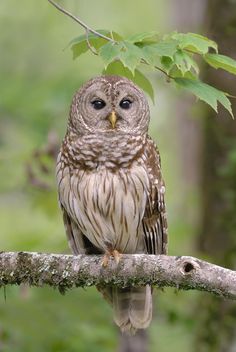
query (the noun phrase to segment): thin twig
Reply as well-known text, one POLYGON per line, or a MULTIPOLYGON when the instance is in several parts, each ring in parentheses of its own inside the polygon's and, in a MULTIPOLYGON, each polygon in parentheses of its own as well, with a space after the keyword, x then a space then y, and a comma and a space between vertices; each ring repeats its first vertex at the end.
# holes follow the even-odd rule
POLYGON ((93 48, 89 41, 89 35, 88 37, 89 33, 89 31, 90 30, 86 29, 86 39, 87 45, 90 50, 94 55, 98 55, 97 51, 95 51, 97 50, 93 48))
MULTIPOLYGON (((158 66, 155 66, 153 67, 166 75, 168 79, 174 79, 174 77, 170 76, 167 72, 158 66)), ((141 63, 145 64, 150 66, 150 65, 146 60, 142 59, 141 58, 141 63)))
MULTIPOLYGON (((81 25, 85 30, 86 32, 86 39, 88 47, 91 50, 93 54, 98 55, 98 54, 90 44, 88 35, 89 33, 93 33, 95 35, 108 41, 113 43, 117 43, 118 42, 114 40, 112 32, 111 33, 111 38, 104 35, 98 32, 90 27, 79 18, 75 16, 68 11, 63 8, 52 0, 48 0, 49 4, 50 3, 61 12, 65 14, 81 25)), ((159 67, 158 66, 154 66, 155 68, 156 69, 163 73, 167 76, 168 80, 173 79, 166 71, 159 67)), ((140 61, 145 64, 150 65, 143 59, 140 61)))
POLYGON ((92 33, 97 36, 106 40, 114 43, 116 42, 115 40, 104 35, 98 32, 90 27, 86 24, 79 18, 75 16, 63 8, 52 0, 48 0, 49 4, 50 3, 61 12, 65 14, 81 25, 85 30, 92 33))
POLYGON ((161 68, 157 66, 155 66, 153 67, 166 75, 168 83, 171 79, 174 79, 174 77, 173 77, 166 72, 166 71, 161 68))
POLYGON ((198 55, 202 57, 202 54, 201 54, 197 52, 187 48, 183 48, 183 50, 188 52, 194 55, 198 55))
POLYGON ((110 33, 112 40, 115 42, 112 30, 111 29, 110 33))

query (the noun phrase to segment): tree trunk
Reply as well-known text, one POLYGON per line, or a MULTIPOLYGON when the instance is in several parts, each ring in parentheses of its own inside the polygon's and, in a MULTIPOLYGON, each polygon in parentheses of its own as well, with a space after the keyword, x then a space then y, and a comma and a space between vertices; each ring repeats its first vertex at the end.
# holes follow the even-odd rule
MULTIPOLYGON (((212 257, 217 264, 224 265, 232 269, 236 267, 236 238, 235 234, 236 224, 236 124, 224 109, 219 108, 219 117, 212 110, 208 110, 205 119, 205 137, 203 158, 203 215, 202 232, 199 238, 199 248, 212 257)), ((197 314, 198 323, 195 350, 199 352, 211 351, 230 352, 236 351, 236 304, 222 299, 207 295, 202 297, 197 308, 197 314)), ((206 21, 210 37, 217 42, 221 53, 236 58, 236 2, 231 0, 209 0, 206 21)), ((236 96, 236 86, 235 77, 221 71, 215 72, 211 68, 205 72, 205 81, 236 96)), ((236 114, 236 101, 232 100, 232 109, 236 114)))
MULTIPOLYGON (((186 94, 183 99, 183 96, 177 97, 172 111, 175 117, 177 156, 180 167, 181 189, 181 197, 178 201, 178 209, 175 209, 175 212, 179 212, 180 217, 184 216, 185 220, 193 230, 193 235, 198 234, 199 218, 199 199, 190 207, 186 206, 187 203, 192 201, 199 192, 200 188, 201 176, 200 169, 202 154, 202 120, 194 117, 199 113, 193 113, 193 109, 200 109, 195 105, 196 100, 194 96, 186 94)), ((204 23, 207 4, 206 0, 188 1, 190 0, 170 0, 169 5, 170 10, 169 18, 168 31, 176 30, 183 33, 192 32, 199 33, 204 23)), ((168 123, 173 124, 172 120, 168 123)))
POLYGON ((118 352, 148 352, 149 350, 148 346, 149 344, 147 332, 146 330, 140 330, 133 336, 129 336, 124 334, 120 334, 120 339, 119 348, 118 352))

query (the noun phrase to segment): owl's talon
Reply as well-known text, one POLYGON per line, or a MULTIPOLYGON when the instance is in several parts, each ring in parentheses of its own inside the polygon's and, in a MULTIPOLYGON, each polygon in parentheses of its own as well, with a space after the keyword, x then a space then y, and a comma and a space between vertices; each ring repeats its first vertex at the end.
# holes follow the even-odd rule
POLYGON ((109 260, 110 256, 110 253, 105 253, 102 259, 102 267, 106 268, 108 265, 109 260))
POLYGON ((102 267, 104 267, 104 268, 108 266, 108 264, 110 257, 113 257, 115 260, 116 264, 119 264, 120 260, 122 256, 122 255, 118 250, 114 249, 115 250, 111 250, 105 253, 102 259, 102 267))
POLYGON ((119 251, 115 250, 113 250, 112 255, 114 258, 116 262, 116 264, 119 264, 120 260, 122 256, 122 255, 119 251))

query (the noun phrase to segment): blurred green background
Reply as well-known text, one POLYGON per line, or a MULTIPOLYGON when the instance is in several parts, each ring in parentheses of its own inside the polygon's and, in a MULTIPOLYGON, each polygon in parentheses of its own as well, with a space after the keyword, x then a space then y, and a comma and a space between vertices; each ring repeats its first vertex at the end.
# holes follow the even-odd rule
MULTIPOLYGON (((0 164, 0 249, 6 251, 36 251, 60 253, 69 253, 60 212, 58 207, 54 175, 54 162, 52 157, 57 151, 57 143, 63 138, 67 122, 68 112, 72 96, 84 81, 101 73, 102 63, 90 54, 83 55, 80 60, 73 61, 70 49, 64 50, 70 40, 83 33, 79 25, 61 14, 46 1, 23 0, 19 2, 2 0, 0 4, 0 164)), ((117 351, 120 335, 112 321, 112 311, 95 289, 75 289, 62 296, 57 291, 47 288, 6 287, 6 301, 4 291, 0 290, 0 352, 33 352, 117 351)), ((160 75, 153 74, 149 76, 155 87, 156 99, 155 107, 150 101, 152 117, 150 133, 157 143, 161 151, 163 172, 167 187, 167 202, 170 233, 169 253, 175 255, 200 255, 196 244, 202 221, 200 160, 203 147, 203 116, 205 112, 202 105, 193 105, 193 99, 178 95, 160 75)), ((150 30, 165 31, 172 29, 204 32, 204 1, 197 10, 193 2, 189 9, 176 6, 179 1, 149 0, 138 2, 121 0, 117 1, 102 0, 98 2, 87 0, 64 0, 61 4, 96 29, 112 29, 124 35, 150 30)), ((193 351, 193 344, 196 337, 197 322, 195 315, 200 295, 196 292, 175 292, 172 288, 164 291, 155 290, 155 307, 154 318, 149 331, 149 350, 162 352, 177 351, 185 352, 193 351)), ((201 253, 202 257, 208 258, 206 254, 201 253)))

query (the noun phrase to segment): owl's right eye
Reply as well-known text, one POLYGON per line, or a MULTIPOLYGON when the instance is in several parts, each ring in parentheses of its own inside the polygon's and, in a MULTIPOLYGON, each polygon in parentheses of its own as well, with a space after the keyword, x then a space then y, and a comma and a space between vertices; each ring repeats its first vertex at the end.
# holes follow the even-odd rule
POLYGON ((91 105, 92 103, 94 109, 97 110, 99 110, 105 107, 106 105, 106 104, 103 100, 99 99, 97 99, 91 102, 91 105))

